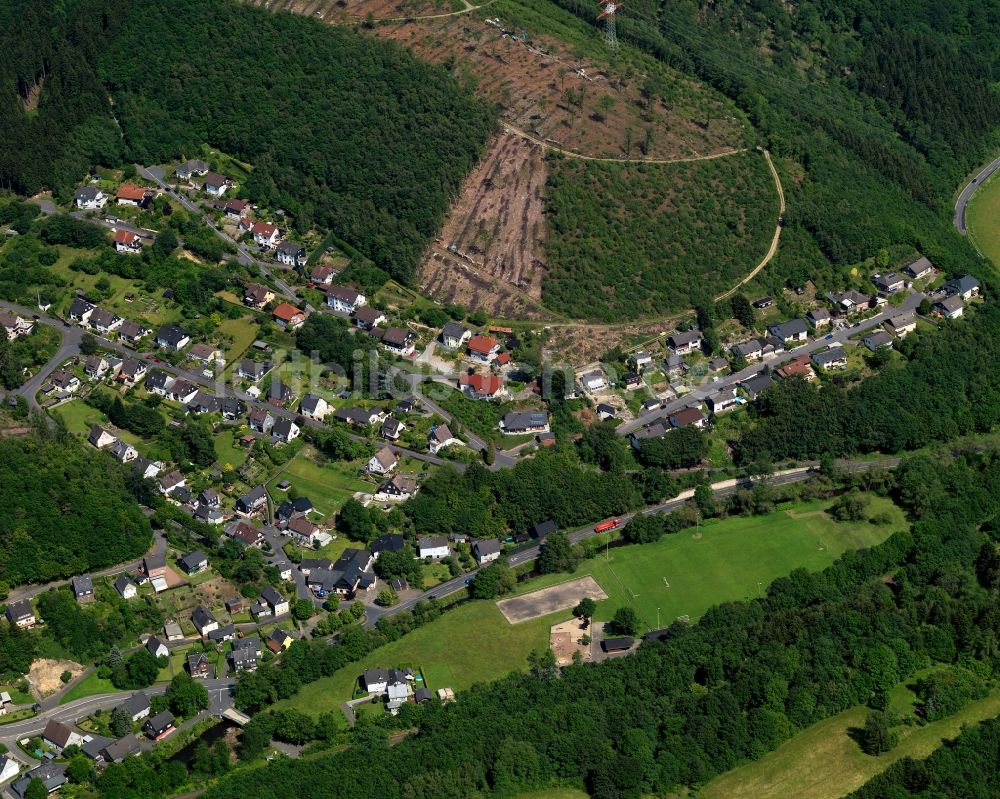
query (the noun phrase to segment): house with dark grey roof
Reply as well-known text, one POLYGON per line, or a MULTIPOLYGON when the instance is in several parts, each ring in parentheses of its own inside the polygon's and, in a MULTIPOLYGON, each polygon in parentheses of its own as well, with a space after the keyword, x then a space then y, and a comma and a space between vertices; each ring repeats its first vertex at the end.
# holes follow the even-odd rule
POLYGON ((437 559, 447 557, 450 553, 449 543, 447 538, 443 536, 430 536, 419 539, 418 544, 418 556, 422 559, 426 558, 437 559))
POLYGON ((120 739, 111 742, 105 745, 100 751, 101 759, 106 763, 121 763, 127 757, 139 754, 141 749, 140 743, 135 735, 129 734, 120 739))
POLYGON ((808 324, 802 319, 793 319, 785 322, 769 326, 767 331, 787 345, 794 342, 803 342, 807 340, 808 334, 808 324))
POLYGON ((516 435, 528 433, 549 432, 549 422, 547 413, 539 411, 537 412, 512 412, 505 414, 500 423, 500 431, 506 435, 516 435))
POLYGON ((965 276, 947 281, 942 287, 943 291, 947 294, 960 296, 962 300, 967 300, 980 295, 980 282, 969 274, 965 276))
POLYGON ((86 575, 72 577, 72 587, 75 597, 78 602, 85 602, 93 600, 94 596, 94 590, 92 578, 86 575))
POLYGON ((273 586, 267 585, 261 592, 260 599, 268 604, 271 610, 273 615, 278 616, 289 612, 290 605, 288 599, 278 592, 273 586))
POLYGON ((842 369, 847 367, 847 359, 846 352, 843 347, 836 346, 821 352, 812 353, 811 357, 812 363, 819 368, 828 370, 833 369, 842 369))
POLYGON ((234 508, 237 513, 244 515, 250 515, 266 507, 267 499, 267 493, 264 486, 260 485, 238 498, 235 504, 234 508))
POLYGON ((472 549, 472 553, 479 565, 482 566, 496 560, 500 557, 501 547, 499 540, 495 538, 478 540, 474 543, 472 549))
POLYGON ((691 330, 672 334, 668 339, 667 345, 674 354, 681 355, 688 354, 697 351, 701 348, 703 339, 702 333, 697 330, 691 330))
POLYGON ((745 392, 750 400, 754 399, 764 391, 773 386, 774 382, 770 376, 765 374, 758 374, 739 383, 739 387, 745 392))
POLYGON ((326 304, 331 307, 336 311, 347 314, 353 314, 357 308, 366 304, 366 299, 364 295, 348 287, 331 285, 326 288, 326 304))
POLYGON ((184 349, 191 341, 190 336, 177 325, 163 325, 158 330, 156 334, 156 342, 158 346, 176 351, 184 349))
POLYGON ((15 796, 24 799, 30 785, 34 779, 40 780, 49 794, 56 792, 68 781, 66 775, 66 766, 50 762, 41 765, 27 772, 14 782, 10 787, 15 796))
POLYGON ((902 270, 905 275, 915 280, 927 277, 934 273, 934 267, 931 261, 926 257, 921 257, 906 265, 902 270))
POLYGON ((133 598, 137 595, 138 590, 135 584, 126 574, 122 574, 114 581, 114 587, 125 600, 133 598))
POLYGON ((196 550, 180 557, 177 562, 180 567, 189 575, 197 574, 207 569, 209 564, 207 554, 200 550, 196 550))
POLYGON ((284 241, 277 245, 275 253, 276 260, 283 264, 296 268, 304 266, 307 261, 307 252, 305 247, 301 244, 289 241, 284 241))
POLYGON ((289 443, 297 438, 300 434, 300 428, 291 420, 280 417, 275 423, 271 431, 272 437, 282 443, 289 443))
POLYGON ((198 605, 192 613, 192 621, 201 636, 204 637, 210 632, 219 627, 218 621, 208 609, 202 605, 198 605))
POLYGON ((174 716, 168 711, 164 711, 148 719, 142 728, 148 737, 156 741, 162 740, 174 731, 174 716))
POLYGON ((29 600, 18 600, 7 605, 6 615, 9 622, 22 629, 33 627, 36 623, 36 618, 29 600))
POLYGON ((169 657, 169 649, 162 640, 155 636, 151 636, 146 640, 145 648, 155 657, 169 657))
POLYGON ((148 716, 150 712, 150 702, 148 697, 145 693, 140 691, 134 694, 121 703, 117 707, 125 710, 129 715, 134 723, 148 716))
POLYGON ((472 334, 470 330, 466 328, 462 325, 454 322, 449 322, 444 325, 440 338, 443 345, 449 349, 454 350, 461 348, 464 344, 470 340, 472 334))

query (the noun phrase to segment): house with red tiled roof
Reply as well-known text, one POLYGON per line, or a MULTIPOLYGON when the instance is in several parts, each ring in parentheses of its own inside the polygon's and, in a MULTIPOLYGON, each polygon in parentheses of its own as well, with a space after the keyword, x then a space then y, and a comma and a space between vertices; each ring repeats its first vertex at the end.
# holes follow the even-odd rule
POLYGON ((115 250, 120 253, 133 254, 141 252, 141 244, 140 237, 136 234, 132 232, 123 230, 117 230, 114 234, 114 242, 115 250))
POLYGON ((503 381, 500 376, 492 374, 485 374, 474 373, 461 375, 459 379, 459 388, 472 399, 495 399, 503 394, 503 381))
POLYGON ((133 184, 126 183, 121 186, 116 193, 117 205, 127 205, 137 207, 141 205, 150 193, 147 189, 133 184))
POLYGON ((306 316, 303 311, 288 303, 282 302, 273 309, 272 314, 275 321, 281 326, 291 330, 297 329, 305 323, 306 316))
POLYGON ((468 354, 473 359, 485 363, 490 363, 497 357, 500 347, 499 341, 489 336, 483 335, 478 335, 469 340, 468 347, 468 354))
POLYGON ((272 248, 276 246, 280 237, 280 231, 273 223, 259 221, 254 223, 250 229, 254 242, 260 246, 272 248))

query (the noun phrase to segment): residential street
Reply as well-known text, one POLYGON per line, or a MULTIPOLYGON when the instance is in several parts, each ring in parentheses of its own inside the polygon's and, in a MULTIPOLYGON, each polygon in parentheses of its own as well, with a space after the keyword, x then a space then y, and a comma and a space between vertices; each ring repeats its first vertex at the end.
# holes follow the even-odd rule
POLYGON ((741 381, 749 378, 760 372, 766 367, 772 368, 800 356, 829 348, 834 345, 843 345, 855 334, 882 324, 888 319, 908 311, 915 310, 924 298, 923 294, 917 292, 908 296, 901 305, 887 308, 878 314, 852 326, 813 340, 764 362, 757 362, 736 373, 721 378, 717 381, 702 386, 670 402, 663 408, 619 425, 617 429, 618 435, 627 435, 693 403, 701 403, 705 398, 722 390, 734 387, 741 381))

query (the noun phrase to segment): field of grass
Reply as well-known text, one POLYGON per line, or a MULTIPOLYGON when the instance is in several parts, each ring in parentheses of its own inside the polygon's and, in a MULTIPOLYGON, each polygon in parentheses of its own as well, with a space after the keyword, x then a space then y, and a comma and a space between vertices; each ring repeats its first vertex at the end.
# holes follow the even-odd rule
POLYGON ((115 692, 119 690, 113 686, 110 680, 100 678, 95 671, 83 679, 71 688, 60 700, 60 704, 65 704, 75 700, 95 695, 115 692))
POLYGON ((298 491, 300 495, 309 497, 318 513, 324 516, 328 516, 340 508, 356 491, 371 491, 374 485, 357 477, 361 463, 331 463, 321 465, 310 458, 307 449, 303 449, 275 476, 266 484, 271 496, 280 502, 284 494, 276 489, 277 484, 283 480, 288 480, 298 491))
MULTIPOLYGON (((886 499, 872 497, 868 510, 869 516, 888 510, 893 522, 877 526, 866 522, 837 523, 824 512, 829 502, 795 503, 765 516, 732 518, 715 521, 664 538, 655 544, 617 548, 580 564, 573 578, 592 574, 610 598, 598 603, 597 619, 608 620, 620 605, 633 604, 649 629, 657 625, 657 608, 661 627, 686 614, 693 621, 715 604, 762 595, 771 581, 800 567, 815 571, 826 567, 846 551, 872 546, 905 526, 903 512, 886 499)), ((520 590, 529 591, 568 579, 564 573, 530 581, 520 590)))
MULTIPOLYGON (((900 742, 890 753, 877 757, 867 756, 849 735, 850 730, 862 728, 867 708, 855 707, 812 726, 760 760, 729 772, 711 781, 699 795, 704 799, 726 799, 737 796, 752 796, 756 799, 777 799, 781 797, 808 797, 812 799, 837 799, 853 791, 902 757, 925 758, 945 740, 956 737, 965 725, 971 725, 1000 714, 1000 689, 996 689, 986 697, 971 703, 956 715, 922 726, 899 726, 900 742)), ((909 689, 900 684, 893 692, 892 709, 901 715, 912 714, 915 697, 909 689)))
POLYGON ((516 795, 516 799, 587 799, 588 795, 585 791, 576 788, 560 787, 555 787, 516 795))
POLYGON ((218 333, 230 336, 234 343, 223 353, 227 364, 241 357, 257 337, 259 330, 258 326, 250 319, 246 318, 226 319, 219 326, 218 333))
POLYGON ((275 707, 293 707, 312 715, 338 709, 341 703, 351 698, 361 673, 367 668, 405 666, 422 667, 430 690, 446 687, 463 690, 475 684, 496 680, 514 670, 527 669, 527 656, 534 649, 547 648, 549 627, 557 620, 553 617, 545 617, 514 626, 508 624, 492 602, 476 601, 449 611, 437 620, 382 648, 331 676, 304 687, 297 696, 279 703, 275 707))
POLYGON ((978 249, 996 265, 1000 268, 1000 176, 995 172, 980 187, 973 196, 966 210, 966 222, 969 235, 978 249))
POLYGON ((245 461, 248 455, 248 450, 240 446, 237 442, 237 433, 235 427, 225 430, 214 438, 215 447, 218 461, 221 465, 229 464, 235 469, 239 468, 245 461))
MULTIPOLYGON (((85 437, 89 435, 91 426, 95 424, 103 425, 108 422, 107 416, 98 410, 88 405, 82 399, 73 399, 53 410, 64 419, 68 432, 85 437)), ((146 455, 150 444, 138 436, 126 430, 120 430, 117 434, 120 439, 134 446, 142 455, 146 455)))

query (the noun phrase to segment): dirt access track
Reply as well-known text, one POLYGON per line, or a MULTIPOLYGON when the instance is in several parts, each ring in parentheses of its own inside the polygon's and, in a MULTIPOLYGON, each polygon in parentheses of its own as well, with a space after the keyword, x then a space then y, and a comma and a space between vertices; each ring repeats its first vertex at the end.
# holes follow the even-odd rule
POLYGON ((574 607, 584 598, 590 598, 596 601, 609 598, 605 592, 592 576, 587 576, 533 592, 519 597, 498 601, 497 606, 509 623, 514 624, 540 617, 562 610, 574 607))

